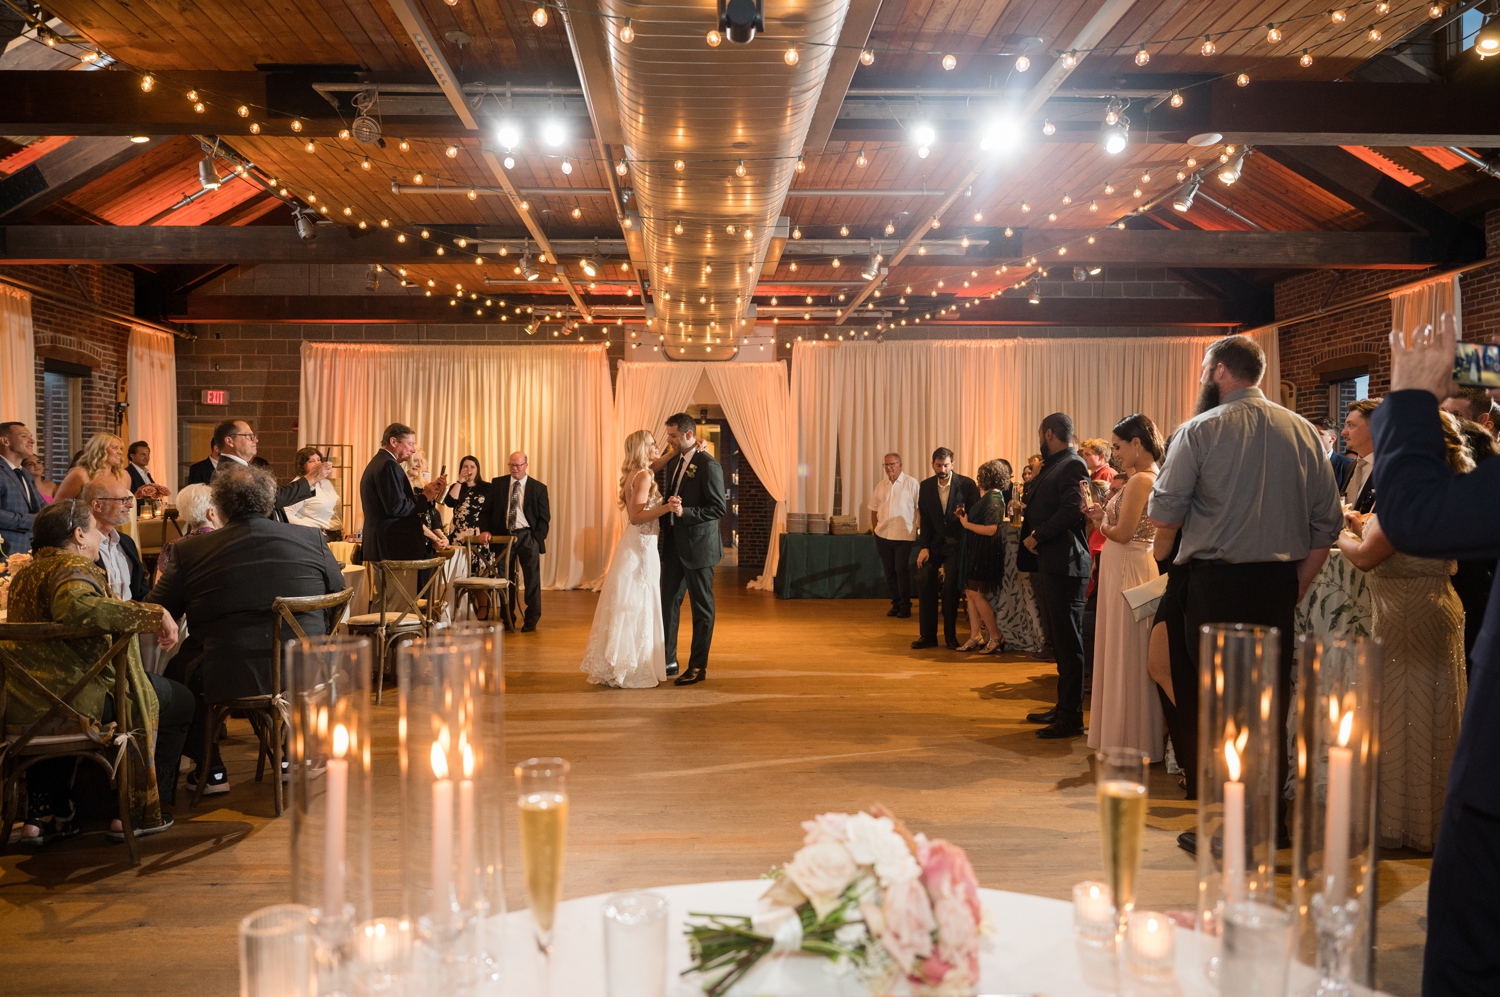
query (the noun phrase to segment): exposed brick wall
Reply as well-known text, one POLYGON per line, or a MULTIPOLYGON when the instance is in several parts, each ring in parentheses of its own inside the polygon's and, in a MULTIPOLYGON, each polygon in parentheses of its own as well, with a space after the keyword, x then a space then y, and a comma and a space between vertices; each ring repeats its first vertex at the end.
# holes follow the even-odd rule
MULTIPOLYGON (((1333 364, 1340 356, 1371 354, 1369 396, 1378 398, 1389 391, 1390 372, 1388 338, 1391 321, 1390 301, 1382 297, 1372 303, 1282 326, 1279 333, 1281 378, 1296 384, 1298 410, 1313 420, 1327 415, 1340 420, 1343 413, 1327 413, 1327 392, 1314 368, 1321 364, 1333 364)), ((1274 288, 1277 319, 1328 309, 1420 279, 1419 272, 1383 270, 1309 272, 1278 282, 1274 288)), ((1459 277, 1464 338, 1479 339, 1500 335, 1500 264, 1467 271, 1459 277)), ((1486 230, 1490 255, 1500 255, 1500 209, 1487 213, 1486 230)))
MULTIPOLYGON (((253 425, 259 438, 259 454, 269 461, 275 474, 284 481, 294 474, 292 462, 297 446, 301 345, 302 341, 357 343, 495 344, 540 343, 541 336, 527 336, 519 322, 489 325, 204 325, 195 327, 198 340, 177 342, 179 421, 215 422, 228 418, 244 419, 253 425), (202 405, 200 392, 207 388, 228 388, 231 399, 228 407, 202 405)), ((208 455, 204 453, 179 453, 181 479, 185 482, 187 465, 208 455)), ((616 367, 625 347, 616 339, 611 339, 611 366, 616 367)), ((547 338, 546 342, 577 343, 581 338, 576 334, 568 337, 547 338)), ((590 328, 583 341, 598 342, 601 334, 590 328)))
POLYGON ((739 503, 738 528, 739 541, 738 556, 739 572, 751 577, 757 576, 764 571, 775 504, 746 457, 742 454, 738 463, 739 485, 738 497, 739 503))
MULTIPOLYGON (((35 369, 38 453, 49 453, 44 396, 44 361, 48 356, 90 366, 92 373, 82 387, 82 441, 99 432, 118 432, 116 408, 119 379, 125 375, 129 329, 114 322, 34 296, 31 303, 36 359, 35 369)), ((74 268, 78 283, 63 266, 21 266, 0 268, 1 272, 69 298, 88 298, 92 302, 126 314, 134 314, 134 282, 131 273, 122 267, 81 265, 74 268)), ((48 471, 55 479, 67 469, 49 461, 48 471)))

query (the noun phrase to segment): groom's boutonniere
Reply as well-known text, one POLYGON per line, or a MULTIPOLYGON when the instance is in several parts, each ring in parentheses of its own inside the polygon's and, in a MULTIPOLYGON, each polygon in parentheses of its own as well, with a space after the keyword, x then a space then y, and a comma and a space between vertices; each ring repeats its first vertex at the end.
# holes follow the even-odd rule
POLYGON ((689 464, 685 472, 685 476, 689 478, 694 478, 696 475, 697 468, 695 464, 689 464))

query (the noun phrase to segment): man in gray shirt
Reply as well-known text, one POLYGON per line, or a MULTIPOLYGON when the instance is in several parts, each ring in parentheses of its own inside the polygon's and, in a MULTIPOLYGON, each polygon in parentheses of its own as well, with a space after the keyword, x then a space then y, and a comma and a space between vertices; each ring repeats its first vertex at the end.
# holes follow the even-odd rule
MULTIPOLYGON (((1152 493, 1148 513, 1157 527, 1157 550, 1168 549, 1177 530, 1183 531, 1176 563, 1190 567, 1183 610, 1189 661, 1171 663, 1177 710, 1195 734, 1173 746, 1187 777, 1190 798, 1196 798, 1200 626, 1210 623, 1246 623, 1280 629, 1279 704, 1275 715, 1283 724, 1293 661, 1295 607, 1326 560, 1343 520, 1334 474, 1312 425, 1292 411, 1268 400, 1257 386, 1266 370, 1263 350, 1246 336, 1229 336, 1212 343, 1206 352, 1197 415, 1177 430, 1152 493)), ((1197 846, 1191 831, 1178 840, 1189 851, 1197 846)), ((1288 759, 1284 749, 1276 754, 1284 769, 1288 759)))

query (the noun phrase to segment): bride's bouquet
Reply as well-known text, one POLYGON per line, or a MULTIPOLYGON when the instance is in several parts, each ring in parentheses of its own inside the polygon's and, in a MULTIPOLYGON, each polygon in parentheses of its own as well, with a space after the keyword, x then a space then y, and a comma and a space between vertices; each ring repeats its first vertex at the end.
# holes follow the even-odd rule
POLYGON ((991 932, 972 867, 963 850, 944 840, 912 834, 902 822, 877 807, 874 813, 826 813, 804 823, 804 844, 789 863, 772 871, 773 883, 760 900, 760 910, 751 917, 693 913, 705 923, 690 923, 687 931, 693 962, 688 971, 700 974, 708 997, 721 997, 768 954, 808 953, 834 960, 838 969, 855 971, 872 993, 888 993, 903 976, 916 994, 962 997, 978 991, 980 941, 991 932))

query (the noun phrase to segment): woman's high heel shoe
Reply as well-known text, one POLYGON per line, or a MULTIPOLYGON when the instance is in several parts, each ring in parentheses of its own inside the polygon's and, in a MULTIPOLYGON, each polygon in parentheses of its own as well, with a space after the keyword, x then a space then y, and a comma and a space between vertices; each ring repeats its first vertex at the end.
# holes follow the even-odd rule
POLYGON ((1001 638, 997 638, 988 642, 978 653, 989 655, 1004 652, 1006 647, 1005 641, 1001 638))
POLYGON ((977 650, 984 646, 984 639, 981 635, 980 637, 971 637, 971 639, 956 649, 961 652, 968 652, 977 650))

